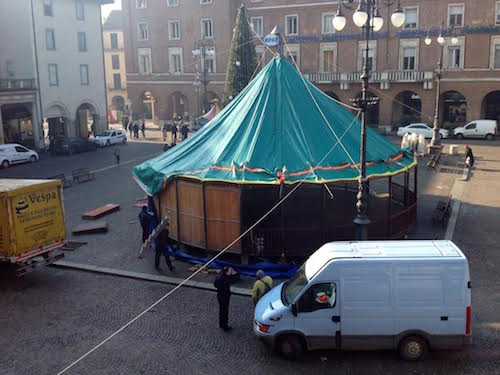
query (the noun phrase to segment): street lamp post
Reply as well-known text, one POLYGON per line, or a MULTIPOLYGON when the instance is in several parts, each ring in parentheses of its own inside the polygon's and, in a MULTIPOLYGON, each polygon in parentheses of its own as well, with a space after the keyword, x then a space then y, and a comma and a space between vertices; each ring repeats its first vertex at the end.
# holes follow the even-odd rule
POLYGON ((198 69, 198 64, 196 64, 196 70, 195 79, 193 83, 194 88, 195 92, 197 95, 197 115, 200 115, 201 113, 200 104, 201 106, 200 99, 200 86, 201 84, 200 77, 198 69))
POLYGON ((208 75, 208 69, 206 57, 210 55, 214 55, 214 44, 212 39, 203 38, 195 42, 193 50, 192 49, 193 58, 196 58, 199 54, 200 58, 200 62, 203 69, 203 78, 201 81, 204 87, 204 98, 203 102, 204 112, 208 112, 207 91, 207 87, 209 82, 208 75))
MULTIPOLYGON (((440 99, 441 87, 440 89, 443 67, 443 60, 445 43, 445 39, 443 33, 444 21, 441 26, 440 34, 437 38, 437 42, 441 47, 440 51, 440 55, 437 66, 436 77, 436 86, 435 109, 433 123, 433 133, 432 138, 428 147, 428 152, 431 154, 436 154, 440 153, 442 149, 440 129, 440 123, 439 119, 440 109, 440 99)), ((430 45, 432 41, 429 34, 424 41, 426 45, 430 45)), ((451 39, 451 43, 455 45, 458 43, 458 39, 455 35, 451 39)))
MULTIPOLYGON (((368 237, 368 225, 371 223, 367 213, 367 195, 366 160, 366 131, 368 111, 370 107, 377 102, 377 98, 368 98, 368 91, 371 66, 369 66, 369 43, 372 32, 377 32, 382 28, 384 21, 379 12, 379 1, 388 7, 395 3, 395 0, 357 0, 358 6, 356 10, 353 14, 353 21, 357 27, 361 28, 366 44, 365 58, 363 64, 363 69, 361 77, 362 85, 362 93, 361 97, 357 102, 362 116, 361 121, 360 164, 360 173, 358 183, 358 188, 356 208, 357 214, 354 220, 356 227, 356 240, 366 240, 368 237)), ((340 0, 338 10, 332 21, 334 27, 337 31, 341 31, 345 26, 347 22, 342 10, 342 6, 348 7, 354 3, 354 0, 340 0)), ((405 15, 398 0, 398 6, 391 16, 391 21, 394 26, 398 28, 404 25, 405 19, 405 15)))

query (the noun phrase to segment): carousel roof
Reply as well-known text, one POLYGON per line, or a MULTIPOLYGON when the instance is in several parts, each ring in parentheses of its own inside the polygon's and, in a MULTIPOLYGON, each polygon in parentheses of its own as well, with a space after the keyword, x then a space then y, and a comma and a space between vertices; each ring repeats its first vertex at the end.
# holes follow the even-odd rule
MULTIPOLYGON (((352 112, 330 98, 310 82, 302 78, 300 74, 286 58, 274 57, 235 99, 230 102, 217 116, 191 137, 159 156, 135 167, 133 171, 134 178, 147 193, 153 195, 160 191, 174 176, 209 181, 218 181, 240 184, 278 184, 284 179, 284 183, 291 184, 304 180, 308 183, 322 184, 328 182, 352 180, 359 178, 359 172, 356 166, 360 159, 360 120, 352 112)), ((413 166, 417 161, 408 150, 401 150, 369 127, 367 133, 367 177, 374 177, 397 174, 413 166)))

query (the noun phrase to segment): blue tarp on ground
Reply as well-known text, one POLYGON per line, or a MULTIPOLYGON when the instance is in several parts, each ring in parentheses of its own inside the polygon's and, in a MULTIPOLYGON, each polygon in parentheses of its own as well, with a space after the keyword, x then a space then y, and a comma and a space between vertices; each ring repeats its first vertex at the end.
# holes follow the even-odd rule
MULTIPOLYGON (((285 265, 272 263, 267 261, 249 265, 237 264, 217 259, 210 264, 210 267, 218 269, 222 269, 225 267, 231 267, 238 271, 241 275, 255 277, 256 273, 259 269, 263 270, 267 275, 274 279, 286 279, 292 277, 300 265, 285 265)), ((195 264, 205 264, 212 258, 194 256, 180 250, 172 246, 169 246, 169 253, 177 259, 195 264)))

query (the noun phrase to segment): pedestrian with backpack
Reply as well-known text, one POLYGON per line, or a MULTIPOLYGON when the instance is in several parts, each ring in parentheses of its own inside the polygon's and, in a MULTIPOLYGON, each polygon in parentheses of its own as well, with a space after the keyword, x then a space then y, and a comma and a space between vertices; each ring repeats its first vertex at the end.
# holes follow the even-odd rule
POLYGON ((254 284, 252 290, 252 301, 255 307, 257 303, 262 297, 265 294, 273 287, 273 281, 271 277, 265 275, 264 271, 258 270, 256 274, 257 279, 254 284))

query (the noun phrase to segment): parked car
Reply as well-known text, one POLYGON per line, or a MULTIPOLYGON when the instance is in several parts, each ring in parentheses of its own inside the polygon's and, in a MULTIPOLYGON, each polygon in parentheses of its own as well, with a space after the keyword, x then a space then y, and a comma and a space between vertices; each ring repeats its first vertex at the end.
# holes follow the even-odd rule
POLYGON ((462 251, 451 241, 423 241, 384 241, 338 242, 327 243, 310 256, 291 279, 274 287, 261 298, 255 307, 253 327, 255 335, 276 347, 286 358, 295 359, 306 350, 325 349, 358 350, 396 349, 403 359, 412 361, 423 360, 430 349, 447 349, 460 348, 471 341, 471 287, 468 261, 462 251))
POLYGON ((39 156, 37 152, 33 150, 27 148, 22 145, 13 143, 14 144, 6 144, 0 145, 0 165, 4 168, 6 168, 13 164, 23 163, 28 162, 34 162, 38 160, 39 156))
POLYGON ((109 129, 100 134, 95 137, 94 143, 99 146, 109 146, 113 144, 124 143, 126 143, 127 139, 125 134, 122 130, 109 129))
MULTIPOLYGON (((415 133, 419 135, 422 134, 427 138, 432 138, 433 134, 433 129, 424 123, 413 123, 403 127, 399 127, 397 133, 398 136, 403 136, 406 134, 411 134, 415 133)), ((440 128, 439 131, 442 139, 446 139, 449 135, 449 131, 445 129, 440 128)))
POLYGON ((493 120, 486 120, 477 120, 469 123, 462 127, 458 127, 453 130, 453 134, 459 139, 466 138, 484 138, 490 140, 494 139, 497 133, 497 121, 493 120))
POLYGON ((52 142, 50 150, 52 154, 64 154, 71 155, 75 153, 85 152, 90 151, 94 151, 98 148, 95 144, 87 139, 75 137, 76 138, 57 138, 52 142))

